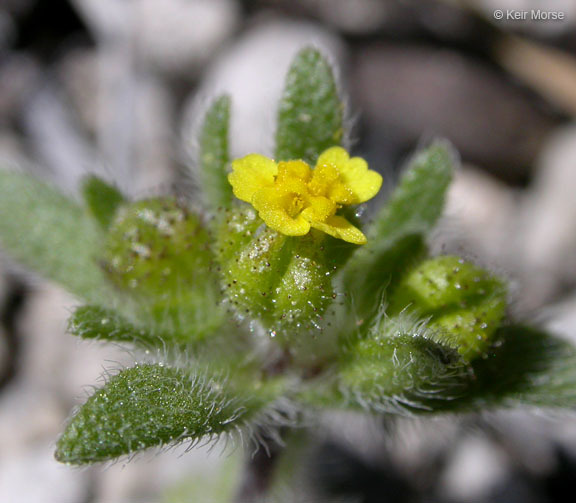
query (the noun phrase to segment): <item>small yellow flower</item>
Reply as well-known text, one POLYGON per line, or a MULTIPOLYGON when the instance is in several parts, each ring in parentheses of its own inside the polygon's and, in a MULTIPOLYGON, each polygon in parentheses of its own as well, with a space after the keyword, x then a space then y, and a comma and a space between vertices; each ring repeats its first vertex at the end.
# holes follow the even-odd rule
POLYGON ((268 226, 286 235, 299 236, 307 234, 311 228, 316 228, 330 235, 354 244, 366 244, 366 238, 363 233, 344 218, 335 214, 341 206, 360 204, 374 197, 380 189, 382 182, 381 174, 369 169, 365 160, 358 157, 350 158, 348 153, 342 147, 332 147, 321 154, 313 171, 305 161, 298 160, 277 162, 258 154, 251 154, 232 162, 233 172, 227 176, 233 188, 234 195, 241 200, 251 203, 268 226))

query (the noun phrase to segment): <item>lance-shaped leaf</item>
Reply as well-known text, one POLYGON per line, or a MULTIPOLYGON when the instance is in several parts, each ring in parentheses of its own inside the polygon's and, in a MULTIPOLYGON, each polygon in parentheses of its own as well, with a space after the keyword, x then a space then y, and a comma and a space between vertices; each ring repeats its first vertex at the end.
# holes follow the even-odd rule
POLYGON ((82 189, 85 202, 92 215, 100 224, 104 229, 108 228, 118 208, 125 200, 122 194, 118 189, 92 174, 83 180, 82 189))
POLYGON ((339 96, 338 90, 331 67, 321 53, 311 48, 305 48, 298 53, 289 70, 279 109, 276 137, 276 151, 275 155, 277 160, 302 159, 307 162, 313 164, 321 152, 332 146, 341 145, 343 137, 343 104, 339 96))
POLYGON ((161 365, 143 364, 123 371, 113 377, 100 389, 95 392, 71 419, 57 445, 56 456, 58 461, 74 464, 83 464, 109 460, 151 447, 169 445, 181 441, 215 437, 222 433, 234 430, 244 425, 272 398, 268 395, 249 393, 237 395, 231 391, 226 382, 203 375, 192 375, 182 370, 161 365))
POLYGON ((426 255, 426 237, 433 228, 443 211, 446 192, 452 178, 456 157, 451 146, 445 142, 436 141, 430 147, 415 155, 389 200, 376 217, 368 233, 368 243, 360 248, 348 264, 345 273, 345 281, 350 298, 361 318, 375 313, 381 302, 384 291, 391 288, 407 269, 414 265, 426 255))
POLYGON ((316 405, 333 407, 335 403, 354 408, 363 408, 369 412, 384 413, 428 413, 440 409, 465 394, 469 387, 469 367, 454 349, 426 338, 427 327, 406 317, 377 319, 365 333, 357 332, 355 339, 348 339, 345 350, 338 362, 334 380, 321 378, 301 395, 303 400, 316 405))
POLYGON ((26 174, 7 172, 1 172, 0 177, 0 244, 7 253, 27 267, 60 284, 78 296, 96 303, 107 303, 110 297, 110 292, 104 275, 97 263, 97 255, 103 240, 101 232, 97 224, 83 208, 64 196, 54 188, 26 174))
POLYGON ((488 357, 474 361, 475 386, 469 391, 468 402, 474 407, 531 405, 531 406, 571 408, 576 407, 576 348, 568 342, 537 329, 515 325, 501 328, 495 336, 499 342, 488 357))
POLYGON ((206 208, 214 212, 219 208, 228 208, 233 198, 232 189, 227 179, 229 160, 229 144, 230 98, 225 95, 215 100, 207 111, 199 134, 199 154, 198 159, 199 165, 198 176, 202 199, 206 208))
POLYGON ((160 337, 153 334, 144 328, 136 326, 112 310, 103 308, 98 306, 86 305, 77 308, 68 320, 68 331, 73 335, 86 339, 95 339, 114 342, 127 342, 134 343, 145 346, 162 346, 162 341, 166 340, 167 336, 160 337))

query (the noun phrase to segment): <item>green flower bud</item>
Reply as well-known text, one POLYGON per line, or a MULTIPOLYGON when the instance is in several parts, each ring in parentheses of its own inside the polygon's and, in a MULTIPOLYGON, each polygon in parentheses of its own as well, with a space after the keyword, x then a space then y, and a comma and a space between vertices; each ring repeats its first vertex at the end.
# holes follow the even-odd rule
POLYGON ((506 308, 506 289, 502 281, 483 270, 457 257, 449 256, 441 256, 424 262, 407 274, 392 293, 389 299, 388 315, 394 315, 403 311, 416 313, 419 317, 430 318, 429 326, 432 330, 432 338, 458 350, 465 359, 471 360, 485 353, 490 344, 492 335, 499 326, 504 316, 506 308))
POLYGON ((165 330, 181 334, 181 342, 202 337, 219 325, 221 316, 216 306, 218 301, 217 284, 211 270, 213 258, 209 245, 209 235, 198 217, 173 199, 159 198, 139 201, 122 207, 111 225, 105 245, 104 266, 110 278, 119 288, 130 293, 153 319, 165 330))
POLYGON ((323 314, 333 299, 332 276, 336 268, 327 257, 324 249, 325 237, 320 232, 312 232, 302 237, 289 237, 272 230, 263 223, 252 208, 243 208, 227 212, 218 234, 218 249, 224 288, 227 298, 240 318, 248 317, 260 319, 271 335, 286 335, 297 329, 307 329, 320 328, 323 323, 323 314))

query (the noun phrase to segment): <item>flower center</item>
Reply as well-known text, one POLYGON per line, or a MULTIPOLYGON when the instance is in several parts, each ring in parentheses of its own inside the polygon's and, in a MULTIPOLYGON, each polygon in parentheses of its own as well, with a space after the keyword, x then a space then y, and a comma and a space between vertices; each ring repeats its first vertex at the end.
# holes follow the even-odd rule
POLYGON ((293 194, 291 200, 286 207, 286 211, 288 215, 292 218, 296 218, 300 214, 303 209, 305 205, 305 200, 301 194, 293 194))

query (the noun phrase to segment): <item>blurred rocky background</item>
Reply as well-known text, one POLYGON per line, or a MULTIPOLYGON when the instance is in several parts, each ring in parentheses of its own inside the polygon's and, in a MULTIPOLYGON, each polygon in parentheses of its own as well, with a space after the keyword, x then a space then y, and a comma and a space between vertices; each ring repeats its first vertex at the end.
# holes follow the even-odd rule
MULTIPOLYGON (((348 93, 354 151, 383 173, 389 190, 411 149, 435 136, 447 136, 462 153, 462 165, 450 194, 447 215, 435 241, 439 250, 461 254, 511 278, 514 315, 539 322, 576 341, 576 4, 573 0, 94 0, 0 0, 0 169, 29 170, 75 196, 80 178, 91 171, 112 181, 133 197, 193 188, 181 176, 193 160, 195 126, 210 97, 223 91, 233 95, 232 154, 271 151, 276 102, 289 61, 301 46, 312 44, 323 48, 337 65, 343 89, 348 93), (565 13, 563 21, 496 20, 495 9, 525 11, 540 9, 565 13)), ((52 457, 53 444, 69 412, 106 367, 114 369, 138 357, 120 348, 78 341, 65 334, 65 320, 76 300, 3 257, 0 261, 0 502, 18 503, 163 503, 205 500, 190 497, 190 480, 207 480, 223 462, 217 453, 171 451, 104 468, 72 469, 57 464, 52 457)), ((517 411, 428 421, 406 420, 367 421, 347 416, 326 418, 327 427, 310 442, 309 464, 302 487, 287 492, 286 501, 534 503, 573 501, 576 478, 576 424, 573 416, 552 417, 517 411)))

